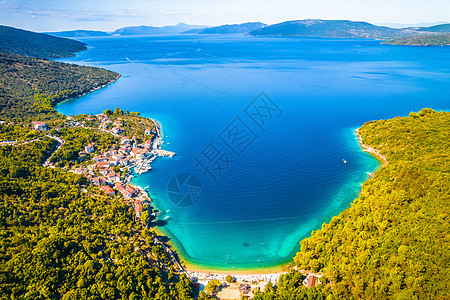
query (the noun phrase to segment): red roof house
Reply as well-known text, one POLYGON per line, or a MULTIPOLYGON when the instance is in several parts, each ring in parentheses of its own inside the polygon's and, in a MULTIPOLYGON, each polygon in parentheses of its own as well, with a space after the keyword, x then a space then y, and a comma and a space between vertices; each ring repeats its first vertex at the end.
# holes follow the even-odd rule
POLYGON ((136 218, 140 218, 142 214, 143 208, 143 206, 141 202, 137 202, 135 205, 135 210, 136 218))
POLYGON ((109 186, 105 185, 106 186, 102 186, 100 187, 102 191, 106 194, 110 196, 114 196, 115 195, 115 191, 109 186))

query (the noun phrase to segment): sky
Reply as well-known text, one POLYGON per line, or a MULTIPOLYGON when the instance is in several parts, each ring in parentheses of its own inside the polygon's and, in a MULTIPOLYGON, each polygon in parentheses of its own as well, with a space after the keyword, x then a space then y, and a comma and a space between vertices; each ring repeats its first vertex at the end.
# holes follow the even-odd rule
POLYGON ((311 19, 324 19, 365 21, 378 25, 386 25, 396 27, 408 26, 431 25, 442 23, 450 23, 450 0, 291 0, 138 0, 128 0, 124 1, 104 0, 0 0, 0 24, 36 31, 56 31, 82 29, 112 31, 120 27, 142 25, 157 26, 172 25, 182 22, 195 25, 217 25, 259 21, 268 24, 272 24, 290 20, 311 19))

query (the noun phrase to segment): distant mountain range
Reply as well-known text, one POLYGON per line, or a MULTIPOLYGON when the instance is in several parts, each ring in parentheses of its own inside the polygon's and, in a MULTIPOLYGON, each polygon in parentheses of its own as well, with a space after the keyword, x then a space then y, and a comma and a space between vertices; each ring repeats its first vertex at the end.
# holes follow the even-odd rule
POLYGON ((306 20, 290 21, 272 25, 250 32, 249 35, 260 36, 305 36, 316 37, 339 38, 363 38, 380 39, 400 37, 424 34, 432 34, 432 32, 426 30, 426 28, 412 28, 398 29, 382 26, 378 26, 365 22, 357 22, 345 20, 326 20, 310 19, 306 20))
POLYGON ((65 38, 57 37, 46 34, 33 32, 6 26, 0 25, 0 52, 12 54, 16 54, 41 58, 52 59, 56 58, 74 56, 73 53, 82 51, 87 49, 85 44, 81 42, 65 38))
POLYGON ((172 26, 155 27, 151 26, 143 26, 125 27, 118 29, 111 33, 100 31, 94 31, 80 30, 50 33, 53 35, 76 38, 80 37, 118 35, 124 36, 137 35, 181 34, 247 34, 255 36, 297 36, 314 37, 337 38, 360 38, 381 39, 385 40, 404 37, 434 35, 441 33, 450 33, 450 24, 445 24, 426 27, 393 28, 385 26, 379 26, 364 22, 358 22, 346 20, 331 20, 309 19, 303 20, 289 21, 271 25, 267 25, 259 22, 253 22, 238 24, 224 25, 213 27, 207 27, 203 25, 190 25, 182 23, 172 26))
POLYGON ((257 22, 249 22, 247 23, 227 25, 223 25, 215 27, 205 28, 201 30, 195 31, 191 30, 187 32, 182 32, 185 33, 210 34, 244 34, 263 28, 267 26, 268 25, 263 23, 257 22))
POLYGON ((190 25, 183 23, 179 23, 179 24, 171 26, 156 27, 150 26, 139 26, 125 27, 115 30, 111 35, 147 35, 168 34, 175 34, 183 32, 194 29, 202 29, 207 26, 201 25, 190 25))
POLYGON ((83 30, 74 30, 72 31, 49 32, 46 32, 46 34, 52 35, 54 36, 71 38, 88 37, 108 36, 111 35, 108 33, 103 31, 83 30))

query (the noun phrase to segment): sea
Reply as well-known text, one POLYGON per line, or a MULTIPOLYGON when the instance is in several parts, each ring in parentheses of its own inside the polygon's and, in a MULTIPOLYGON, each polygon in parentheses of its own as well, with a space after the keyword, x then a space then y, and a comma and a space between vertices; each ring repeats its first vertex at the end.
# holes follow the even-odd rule
POLYGON ((147 189, 153 200, 152 208, 159 213, 151 225, 162 231, 188 265, 202 269, 240 271, 275 267, 290 262, 300 247, 300 241, 311 236, 312 232, 349 207, 360 191, 362 183, 369 178, 367 173, 376 171, 380 166, 380 162, 360 149, 354 130, 369 121, 403 116, 426 107, 441 110, 450 109, 450 47, 419 47, 383 45, 377 40, 347 39, 260 37, 241 35, 181 35, 85 38, 79 40, 88 44, 88 50, 59 61, 104 68, 118 72, 123 76, 110 85, 85 96, 60 103, 56 110, 67 115, 94 114, 118 107, 156 120, 162 125, 163 149, 175 152, 175 157, 158 158, 152 165, 152 170, 143 174, 136 174, 132 182, 147 189))

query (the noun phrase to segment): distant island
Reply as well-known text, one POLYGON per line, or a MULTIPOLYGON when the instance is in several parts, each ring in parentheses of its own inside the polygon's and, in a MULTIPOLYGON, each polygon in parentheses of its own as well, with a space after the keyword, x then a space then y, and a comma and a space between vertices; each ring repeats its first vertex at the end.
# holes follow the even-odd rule
POLYGON ((0 52, 12 54, 16 54, 42 58, 51 59, 74 56, 74 53, 82 51, 87 49, 85 44, 81 42, 65 38, 57 37, 51 35, 33 32, 12 27, 0 25, 0 52))
POLYGON ((383 42, 383 44, 397 45, 414 46, 443 46, 450 45, 450 33, 443 33, 445 34, 430 35, 426 35, 407 37, 399 38, 383 42))
MULTIPOLYGON (((203 25, 192 25, 181 23, 175 25, 158 27, 152 26, 132 26, 120 28, 110 32, 90 30, 81 30, 54 32, 47 33, 55 36, 75 38, 113 36, 133 36, 183 34, 245 34, 255 36, 303 37, 342 38, 374 39, 385 40, 389 40, 406 37, 427 36, 432 36, 450 32, 450 24, 444 24, 426 27, 390 28, 392 27, 374 25, 367 22, 359 22, 347 20, 332 20, 309 19, 305 20, 298 20, 288 21, 270 25, 259 22, 250 22, 239 24, 229 24, 211 27, 203 25)), ((440 45, 446 42, 444 41, 440 43, 432 38, 427 38, 423 45, 440 45)), ((413 45, 415 41, 410 44, 401 39, 399 42, 406 45, 413 45)), ((395 44, 390 41, 385 44, 395 44)), ((421 44, 418 39, 417 43, 421 44)))
POLYGON ((201 30, 196 31, 190 30, 192 31, 182 32, 185 33, 209 34, 245 34, 261 28, 263 28, 267 26, 268 25, 263 23, 257 22, 250 22, 248 23, 236 24, 216 26, 216 27, 205 28, 201 30))
POLYGON ((74 31, 69 31, 51 32, 47 32, 44 34, 61 37, 74 38, 95 37, 108 36, 111 34, 103 31, 87 30, 72 30, 74 31))
POLYGON ((177 25, 169 26, 156 27, 152 26, 133 26, 120 28, 111 33, 111 35, 119 35, 123 36, 134 35, 147 35, 170 34, 176 34, 190 30, 195 29, 202 29, 207 26, 201 25, 190 25, 183 23, 178 23, 177 25))
POLYGON ((329 20, 311 19, 309 20, 303 20, 283 22, 269 26, 250 32, 249 35, 260 36, 301 36, 314 37, 337 38, 359 38, 380 39, 400 37, 424 34, 432 34, 436 32, 432 31, 428 31, 427 28, 411 28, 397 29, 384 26, 378 26, 365 22, 357 22, 346 20, 329 20))

